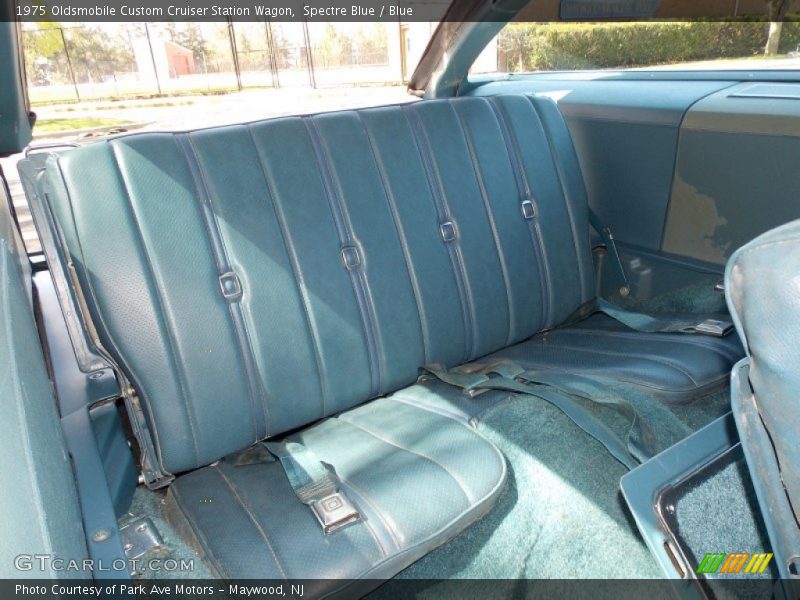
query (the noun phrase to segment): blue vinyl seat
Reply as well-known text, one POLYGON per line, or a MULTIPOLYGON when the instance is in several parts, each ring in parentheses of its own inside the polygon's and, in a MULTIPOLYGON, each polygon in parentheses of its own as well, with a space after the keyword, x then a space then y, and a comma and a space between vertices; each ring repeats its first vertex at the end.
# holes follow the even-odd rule
MULTIPOLYGON (((147 133, 122 137, 51 156, 46 171, 47 193, 100 343, 135 392, 128 400, 142 446, 149 449, 153 485, 170 483, 168 502, 174 523, 200 548, 217 574, 230 577, 351 578, 389 577, 469 525, 492 507, 505 482, 505 463, 498 451, 464 422, 414 404, 383 398, 415 383, 420 365, 437 362, 453 367, 493 354, 533 365, 583 372, 589 368, 689 399, 725 377, 742 350, 728 340, 624 331, 600 318, 554 330, 594 294, 586 196, 577 159, 564 120, 551 100, 516 95, 439 101, 275 120, 183 133, 147 133), (362 513, 362 521, 328 536, 292 492, 280 464, 268 458, 242 465, 233 457, 260 441, 289 434, 334 469, 348 497, 362 513)), ((334 584, 320 582, 320 595, 334 584)))

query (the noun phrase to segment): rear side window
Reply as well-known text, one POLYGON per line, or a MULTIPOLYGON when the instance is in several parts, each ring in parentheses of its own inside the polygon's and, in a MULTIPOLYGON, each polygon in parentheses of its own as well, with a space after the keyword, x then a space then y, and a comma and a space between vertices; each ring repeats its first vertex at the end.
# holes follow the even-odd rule
POLYGON ((528 72, 596 69, 641 69, 722 70, 800 69, 800 22, 769 23, 765 20, 740 20, 730 21, 689 20, 679 21, 590 22, 521 22, 508 24, 488 46, 472 67, 471 73, 523 73, 528 72))

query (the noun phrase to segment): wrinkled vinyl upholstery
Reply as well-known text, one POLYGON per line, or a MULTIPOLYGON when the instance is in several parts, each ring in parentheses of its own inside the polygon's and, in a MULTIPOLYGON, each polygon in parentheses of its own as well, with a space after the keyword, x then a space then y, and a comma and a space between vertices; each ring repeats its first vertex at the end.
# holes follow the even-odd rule
POLYGON ((51 158, 47 172, 50 198, 101 340, 130 378, 145 408, 162 469, 175 474, 205 467, 177 478, 171 487, 171 508, 220 574, 238 577, 389 576, 453 535, 490 508, 506 477, 502 456, 465 424, 406 402, 376 398, 413 384, 419 366, 436 361, 452 366, 502 351, 524 364, 585 369, 577 353, 584 352, 592 368, 687 397, 726 374, 735 357, 723 341, 616 331, 596 319, 565 331, 535 335, 558 325, 593 294, 586 196, 576 156, 563 120, 553 102, 521 95, 488 99, 459 99, 268 121, 179 134, 143 134, 114 139, 51 158), (339 473, 350 496, 366 516, 366 522, 325 538, 310 512, 293 497, 277 462, 235 467, 226 462, 204 467, 257 441, 304 427, 296 436, 339 473), (557 353, 547 350, 547 341, 564 338, 557 353), (315 555, 311 572, 303 553, 315 555))
MULTIPOLYGON (((764 470, 752 473, 757 486, 776 488, 776 497, 787 496, 794 514, 786 520, 795 524, 800 512, 800 447, 797 442, 800 431, 800 413, 797 409, 800 386, 800 329, 797 318, 800 302, 800 221, 795 221, 764 234, 741 248, 730 258, 726 273, 726 287, 730 309, 748 354, 749 364, 749 379, 757 413, 747 415, 746 429, 741 432, 746 451, 757 454, 762 450, 776 457, 781 479, 764 482, 764 470), (761 420, 770 438, 760 449, 747 447, 754 437, 750 432, 762 427, 761 420)), ((778 504, 765 506, 762 499, 762 509, 770 521, 777 519, 778 504)))
POLYGON ((703 393, 725 384, 728 380, 731 367, 742 355, 742 345, 734 334, 722 338, 674 333, 644 334, 631 330, 608 316, 598 314, 578 324, 541 333, 524 342, 498 352, 495 357, 510 359, 518 363, 533 367, 562 370, 591 376, 610 377, 616 380, 644 387, 663 401, 678 403, 691 401, 703 393))

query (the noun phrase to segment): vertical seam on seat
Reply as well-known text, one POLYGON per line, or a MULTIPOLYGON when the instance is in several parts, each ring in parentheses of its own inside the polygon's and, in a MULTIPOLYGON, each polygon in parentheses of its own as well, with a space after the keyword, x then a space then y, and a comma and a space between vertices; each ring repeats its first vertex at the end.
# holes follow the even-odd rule
POLYGON ((462 492, 470 505, 474 502, 465 485, 452 471, 435 459, 430 456, 403 446, 391 440, 384 438, 372 431, 347 419, 344 415, 340 415, 338 419, 367 434, 377 440, 383 443, 424 459, 435 465, 444 471, 456 484, 462 492))
POLYGON ((429 362, 429 329, 422 304, 420 286, 410 253, 406 235, 399 214, 393 192, 391 190, 382 157, 378 154, 372 133, 362 118, 360 112, 356 110, 356 114, 364 129, 375 164, 383 187, 386 200, 399 241, 402 250, 418 313, 423 347, 423 353, 425 364, 429 362))
POLYGON ((488 196, 483 175, 475 149, 472 137, 461 114, 453 102, 447 102, 455 115, 460 126, 468 151, 490 228, 501 269, 506 295, 508 314, 508 327, 505 345, 508 346, 514 338, 515 309, 513 303, 511 285, 505 255, 502 246, 494 214, 488 196))
MULTIPOLYGON (((439 171, 433 159, 433 154, 425 128, 420 116, 408 106, 402 106, 401 110, 407 121, 421 161, 431 195, 439 220, 438 227, 451 213, 446 200, 444 188, 439 171)), ((472 358, 474 330, 474 310, 468 290, 469 285, 464 260, 457 243, 451 243, 445 242, 460 299, 465 337, 465 346, 462 363, 472 358)))
MULTIPOLYGON (((347 268, 357 305, 360 314, 368 351, 371 382, 371 396, 377 396, 382 388, 382 370, 380 364, 376 337, 377 329, 374 318, 374 307, 371 306, 369 293, 365 278, 363 264, 366 257, 361 257, 361 264, 356 268, 347 268)), ((348 219, 344 202, 334 190, 332 167, 315 123, 312 117, 303 117, 302 121, 306 127, 314 154, 317 161, 324 190, 342 246, 353 244, 355 237, 351 226, 347 224, 348 219)))
POLYGON ((189 401, 182 361, 177 361, 175 343, 173 337, 171 324, 167 318, 164 308, 161 292, 149 254, 145 245, 143 236, 134 204, 131 190, 127 180, 124 175, 118 158, 116 146, 112 142, 110 146, 117 172, 123 187, 123 195, 127 200, 127 205, 130 210, 138 242, 141 249, 156 296, 156 305, 162 321, 166 329, 166 339, 168 351, 173 370, 176 374, 181 394, 181 399, 185 409, 194 448, 195 462, 200 462, 200 456, 195 426, 195 418, 189 401))
POLYGON ((255 151, 267 194, 276 219, 298 293, 301 298, 301 303, 308 331, 312 341, 321 397, 322 409, 321 416, 327 416, 327 379, 322 364, 319 336, 309 306, 308 290, 300 270, 299 263, 293 244, 288 236, 288 230, 280 201, 275 193, 267 175, 263 157, 250 126, 244 125, 255 151))
MULTIPOLYGON (((385 518, 382 512, 363 489, 348 479, 343 477, 337 473, 339 480, 354 492, 362 502, 370 506, 389 534, 396 547, 400 549, 401 545, 394 528, 385 518)), ((363 522, 376 545, 383 556, 386 557, 389 553, 380 542, 368 518, 363 520, 363 522)))
MULTIPOLYGON (((208 183, 209 179, 205 168, 198 156, 197 149, 189 133, 182 136, 174 136, 182 151, 199 196, 200 208, 209 240, 220 275, 231 270, 231 264, 225 238, 219 225, 208 183), (195 167, 199 172, 195 174, 195 167)), ((269 421, 266 395, 256 361, 250 331, 244 314, 239 303, 226 301, 230 318, 234 329, 248 382, 248 388, 255 427, 254 442, 269 436, 269 421), (257 410, 260 405, 261 411, 257 410)))
POLYGON ((258 531, 271 553, 276 564, 284 579, 289 579, 279 560, 276 552, 262 524, 249 507, 239 493, 236 487, 218 466, 211 467, 218 473, 232 493, 236 501, 245 512, 258 531))
MULTIPOLYGON (((554 296, 549 262, 540 224, 539 208, 535 207, 536 213, 533 219, 527 220, 528 227, 537 264, 542 301, 541 305, 542 313, 542 323, 545 328, 552 326, 552 309, 554 302, 554 296)), ((498 104, 494 98, 486 100, 493 110, 500 132, 505 144, 509 162, 520 196, 535 202, 530 182, 525 171, 516 137, 512 132, 505 114, 505 109, 498 104)))
MULTIPOLYGON (((566 184, 562 167, 561 162, 556 151, 554 142, 549 128, 545 123, 536 100, 531 96, 527 96, 529 102, 539 123, 547 141, 550 151, 550 157, 555 169, 556 173, 562 192, 569 220, 574 242, 574 249, 577 262, 577 268, 581 298, 581 303, 587 299, 586 281, 586 275, 584 271, 582 259, 579 253, 578 244, 579 237, 574 215, 571 204, 571 195, 566 184)), ((587 228, 586 235, 588 239, 589 232, 587 228)), ((588 205, 586 209, 588 212, 588 205)))

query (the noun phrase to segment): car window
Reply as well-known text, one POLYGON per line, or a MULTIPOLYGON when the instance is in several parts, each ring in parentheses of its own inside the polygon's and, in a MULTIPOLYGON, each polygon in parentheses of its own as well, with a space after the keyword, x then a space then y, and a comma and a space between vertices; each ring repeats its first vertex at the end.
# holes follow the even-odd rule
POLYGON ((685 20, 681 21, 585 22, 523 22, 507 24, 472 65, 471 73, 519 73, 543 71, 598 69, 625 69, 740 70, 763 69, 800 69, 800 22, 770 23, 764 20, 732 21, 685 20))
MULTIPOLYGON (((22 22, 21 37, 31 109, 37 114, 33 145, 82 144, 117 133, 162 130, 185 130, 288 115, 312 113, 414 101, 405 86, 438 23, 425 22, 139 22, 50 22, 22 22)), ((16 168, 20 154, 0 160, 7 177, 28 252, 41 250, 16 168)))

